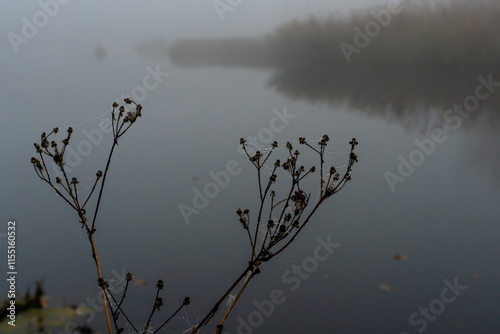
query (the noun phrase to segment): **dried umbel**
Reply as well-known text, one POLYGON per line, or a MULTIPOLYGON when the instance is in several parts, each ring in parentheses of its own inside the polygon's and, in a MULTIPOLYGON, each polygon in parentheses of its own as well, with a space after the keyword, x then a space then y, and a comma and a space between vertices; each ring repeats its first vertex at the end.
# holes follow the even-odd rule
MULTIPOLYGON (((245 139, 239 140, 243 150, 257 171, 259 200, 259 208, 251 213, 249 209, 237 209, 238 220, 248 236, 251 251, 247 265, 236 280, 206 315, 201 322, 191 328, 192 333, 197 333, 214 315, 225 298, 243 282, 226 313, 216 328, 216 333, 221 333, 226 319, 251 279, 260 273, 262 264, 269 261, 289 246, 310 220, 317 208, 331 196, 341 190, 351 178, 352 165, 358 161, 354 149, 357 144, 356 138, 351 140, 349 158, 345 172, 341 173, 333 166, 325 167, 325 152, 330 139, 326 134, 314 145, 310 145, 304 137, 299 138, 299 144, 304 145, 319 155, 319 166, 306 167, 298 162, 305 156, 288 141, 285 146, 286 157, 283 162, 277 159, 273 163, 268 163, 271 156, 278 148, 278 142, 273 142, 270 148, 264 148, 250 155, 245 139), (316 200, 311 200, 311 192, 307 191, 303 185, 305 179, 313 174, 319 179, 318 196, 316 200), (282 179, 289 184, 283 189, 279 184, 282 179)), ((142 330, 138 330, 127 316, 122 307, 129 285, 134 276, 129 272, 124 278, 125 287, 121 298, 115 298, 108 282, 102 277, 100 265, 93 236, 96 232, 96 220, 112 155, 120 137, 142 116, 142 107, 127 97, 124 104, 136 106, 134 111, 127 110, 124 105, 113 103, 112 118, 113 142, 104 171, 98 170, 95 175, 95 181, 89 196, 82 202, 78 195, 79 179, 66 172, 64 157, 73 132, 72 128, 67 129, 66 137, 59 143, 52 137, 60 131, 56 127, 48 134, 42 133, 40 142, 34 144, 38 156, 30 158, 37 176, 46 182, 77 212, 82 228, 86 229, 98 275, 98 285, 101 290, 108 328, 108 333, 112 333, 112 322, 116 333, 123 333, 125 328, 118 326, 119 319, 137 333, 157 333, 186 306, 192 301, 186 296, 175 312, 165 321, 153 330, 150 325, 154 314, 160 311, 164 303, 160 293, 165 287, 162 279, 157 282, 157 289, 150 315, 142 330), (97 189, 98 195, 92 219, 87 219, 87 203, 97 189), (46 159, 52 160, 59 169, 60 174, 53 179, 46 165, 46 159)))
POLYGON ((311 215, 304 216, 306 208, 310 205, 311 194, 302 189, 303 180, 315 172, 318 167, 320 171, 319 197, 311 211, 313 211, 329 197, 340 190, 351 177, 352 166, 358 160, 353 148, 358 144, 355 138, 351 140, 350 145, 349 161, 345 172, 342 177, 333 166, 325 170, 325 154, 330 139, 328 135, 324 135, 317 143, 318 146, 311 146, 304 137, 299 137, 299 144, 304 145, 319 155, 319 167, 312 166, 307 169, 299 163, 300 152, 293 147, 292 143, 287 142, 285 146, 288 152, 287 160, 282 163, 278 159, 274 163, 274 167, 268 166, 271 170, 271 174, 267 180, 262 171, 266 163, 273 153, 274 149, 279 146, 274 142, 269 150, 263 150, 264 154, 258 150, 254 156, 250 155, 246 141, 242 139, 240 143, 249 160, 257 170, 257 174, 259 185, 260 208, 253 224, 249 215, 243 216, 241 209, 237 211, 240 215, 240 221, 247 232, 251 248, 251 261, 268 261, 275 255, 283 250, 289 243, 282 244, 289 237, 293 240, 303 227, 310 219, 311 215), (283 198, 276 198, 276 191, 272 189, 279 178, 279 168, 289 176, 289 189, 283 192, 288 195, 283 198), (267 229, 262 241, 257 238, 264 217, 270 217, 267 221, 267 229), (255 231, 253 237, 248 229, 254 227, 255 231), (265 205, 267 201, 271 204, 265 205))
POLYGON ((351 140, 350 145, 349 159, 345 172, 341 175, 334 166, 326 167, 325 162, 326 148, 330 140, 329 135, 325 135, 313 146, 303 137, 299 137, 299 144, 304 145, 318 155, 319 165, 307 168, 299 163, 300 151, 294 148, 291 142, 287 142, 285 146, 287 153, 286 161, 275 160, 273 164, 266 164, 279 144, 274 141, 268 149, 261 149, 252 155, 244 138, 240 139, 240 143, 249 160, 257 171, 259 202, 259 209, 252 217, 249 210, 236 209, 236 212, 248 238, 251 250, 248 265, 239 277, 191 333, 197 333, 214 315, 223 301, 240 282, 244 282, 223 318, 217 326, 215 333, 221 333, 225 321, 239 297, 251 279, 260 272, 260 266, 265 262, 269 261, 289 246, 307 224, 320 205, 334 194, 340 191, 351 178, 352 167, 358 160, 353 148, 358 144, 355 138, 351 140), (303 187, 304 180, 313 174, 319 169, 319 175, 315 174, 319 181, 318 197, 316 201, 311 201, 311 192, 307 192, 303 187), (280 180, 284 180, 289 184, 282 188, 276 183, 280 180), (280 197, 276 194, 285 194, 280 197))

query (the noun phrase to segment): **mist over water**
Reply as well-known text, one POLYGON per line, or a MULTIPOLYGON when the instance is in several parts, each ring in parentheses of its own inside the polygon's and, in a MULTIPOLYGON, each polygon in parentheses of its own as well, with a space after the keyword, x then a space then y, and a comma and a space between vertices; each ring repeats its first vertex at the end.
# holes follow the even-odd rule
MULTIPOLYGON (((494 32, 500 29, 497 17, 500 12, 500 6, 490 1, 449 1, 435 6, 432 2, 399 4, 395 15, 383 6, 356 11, 348 16, 333 16, 321 19, 314 18, 286 23, 276 29, 266 37, 244 38, 182 40, 172 43, 168 50, 170 58, 176 65, 188 67, 199 66, 238 67, 267 69, 272 73, 268 83, 269 87, 290 98, 330 104, 348 103, 352 109, 360 109, 369 114, 378 114, 385 118, 398 120, 403 124, 425 117, 432 110, 446 108, 474 93, 480 75, 486 78, 493 75, 500 64, 500 48, 499 37, 494 32)), ((499 107, 499 96, 495 94, 481 101, 480 109, 485 112, 476 112, 496 123, 498 113, 493 110, 499 107)), ((143 55, 164 55, 167 48, 157 49, 162 43, 150 41, 140 45, 137 49, 143 55)), ((496 87, 498 80, 495 75, 492 89, 496 87)))
MULTIPOLYGON (((266 86, 294 100, 303 100, 313 103, 324 103, 333 107, 345 104, 354 112, 359 112, 369 117, 379 117, 388 122, 396 122, 408 130, 429 133, 433 128, 453 125, 453 129, 460 128, 463 132, 484 134, 488 139, 468 148, 469 160, 473 162, 473 151, 480 151, 486 147, 496 153, 489 158, 498 157, 498 147, 490 137, 497 137, 500 105, 500 94, 496 94, 500 84, 497 70, 500 66, 499 25, 500 6, 496 1, 403 2, 392 11, 388 6, 379 6, 351 12, 347 15, 332 15, 325 18, 312 17, 283 24, 263 38, 189 39, 176 41, 160 50, 156 49, 162 42, 144 42, 137 49, 140 54, 152 56, 164 55, 166 49, 174 64, 185 67, 240 67, 266 70, 271 74, 266 86), (484 98, 475 98, 478 87, 483 85, 484 98)), ((498 175, 492 181, 498 185, 498 175)))
MULTIPOLYGON (((0 24, 5 37, 0 45, 2 117, 0 139, 4 144, 0 174, 2 221, 18 220, 19 292, 43 278, 49 306, 76 305, 97 297, 96 276, 85 233, 74 214, 34 173, 29 162, 41 133, 56 127, 74 127, 72 171, 87 189, 98 169, 103 169, 112 140, 108 126, 111 103, 130 95, 143 105, 142 117, 121 140, 112 162, 95 237, 105 277, 112 280, 130 270, 136 277, 123 307, 134 310, 133 320, 139 323, 149 316, 158 278, 165 282, 164 316, 188 295, 193 302, 168 330, 181 334, 203 316, 248 263, 249 241, 234 212, 238 207, 258 211, 256 171, 238 149, 240 138, 255 138, 259 145, 279 141, 278 155, 285 153, 284 144, 305 136, 312 144, 327 133, 331 140, 330 163, 340 168, 346 164, 348 142, 355 136, 359 161, 347 186, 320 208, 311 223, 288 249, 266 266, 245 292, 225 325, 224 333, 244 332, 242 323, 250 324, 255 333, 417 333, 425 327, 425 333, 492 333, 498 331, 498 233, 500 182, 499 164, 500 50, 500 3, 491 0, 401 1, 400 7, 389 7, 389 1, 298 0, 244 1, 221 13, 212 1, 196 3, 174 0, 166 2, 140 3, 129 1, 106 4, 97 1, 61 3, 56 14, 16 51, 6 34, 23 35, 23 17, 32 22, 35 14, 43 10, 38 3, 19 2, 0 5, 0 24), (193 205, 193 198, 234 162, 242 170, 187 222, 178 205, 193 205), (310 265, 319 242, 329 237, 340 246, 314 270, 298 272, 296 268, 310 265), (284 293, 269 315, 255 315, 277 288, 284 293), (448 303, 441 300, 441 292, 455 280, 466 287, 448 303), (421 307, 431 310, 432 322, 419 313, 421 307), (277 113, 291 116, 280 123, 277 113)), ((89 325, 100 332, 106 332, 101 311, 89 325)), ((205 331, 211 331, 226 309, 225 302, 205 331)))

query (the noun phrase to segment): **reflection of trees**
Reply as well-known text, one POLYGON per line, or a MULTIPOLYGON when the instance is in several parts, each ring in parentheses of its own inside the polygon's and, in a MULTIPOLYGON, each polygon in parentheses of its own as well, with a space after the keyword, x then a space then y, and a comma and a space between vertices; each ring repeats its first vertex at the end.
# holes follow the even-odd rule
MULTIPOLYGON (((375 36, 365 48, 359 48, 360 52, 351 54, 349 64, 339 45, 344 42, 355 47, 353 27, 365 28, 366 23, 374 20, 369 11, 353 13, 350 18, 331 18, 321 21, 313 18, 305 22, 292 22, 284 25, 268 38, 273 49, 273 61, 282 60, 268 84, 279 92, 292 98, 331 103, 347 102, 351 107, 370 115, 377 115, 409 127, 423 121, 431 126, 430 110, 442 111, 463 102, 464 98, 475 93, 479 75, 486 77, 492 73, 495 81, 500 81, 497 70, 500 64, 500 41, 497 33, 500 29, 500 2, 487 0, 470 1, 456 0, 433 5, 429 3, 406 5, 400 14, 392 15, 390 23, 375 36)), ((500 92, 482 103, 481 109, 471 119, 476 120, 482 118, 479 114, 483 114, 488 120, 497 122, 500 116, 495 110, 500 106, 500 92)), ((376 8, 375 13, 384 8, 376 8)))
MULTIPOLYGON (((495 81, 500 81, 497 70, 500 66, 500 41, 498 35, 500 28, 500 2, 489 0, 454 0, 432 4, 428 1, 421 4, 405 4, 401 13, 392 16, 389 24, 381 29, 380 34, 372 38, 369 45, 360 49, 360 53, 350 55, 352 62, 348 63, 339 45, 344 42, 355 46, 353 27, 360 27, 363 31, 366 23, 375 20, 369 10, 354 12, 348 17, 332 17, 322 20, 311 18, 304 22, 295 21, 282 25, 273 34, 261 39, 251 39, 185 40, 174 43, 169 50, 170 58, 177 64, 183 66, 235 66, 269 68, 275 70, 268 85, 290 98, 334 104, 347 102, 351 107, 369 115, 383 116, 386 120, 396 121, 406 127, 413 127, 419 122, 431 126, 431 120, 438 121, 429 114, 431 110, 444 111, 475 92, 479 74, 486 78, 491 72, 495 81)), ((481 108, 467 123, 472 123, 485 116, 490 122, 498 122, 499 113, 494 111, 500 106, 500 92, 481 104, 481 108)), ((371 8, 378 13, 385 8, 371 8)))
MULTIPOLYGON (((352 108, 361 111, 370 116, 381 116, 390 121, 395 121, 408 128, 424 124, 431 126, 442 121, 442 117, 436 118, 432 116, 431 111, 437 111, 442 116, 442 112, 456 104, 462 104, 466 96, 473 95, 479 82, 477 78, 480 74, 486 79, 491 72, 475 73, 460 73, 413 71, 395 71, 373 70, 358 75, 344 72, 312 70, 308 68, 294 67, 277 70, 270 80, 269 85, 281 93, 295 99, 303 99, 313 102, 322 102, 333 104, 345 102, 352 108)), ((490 98, 482 102, 480 109, 471 114, 470 120, 476 121, 485 117, 492 122, 498 122, 500 118, 500 113, 496 112, 500 104, 500 87, 498 94, 492 94, 490 98)))

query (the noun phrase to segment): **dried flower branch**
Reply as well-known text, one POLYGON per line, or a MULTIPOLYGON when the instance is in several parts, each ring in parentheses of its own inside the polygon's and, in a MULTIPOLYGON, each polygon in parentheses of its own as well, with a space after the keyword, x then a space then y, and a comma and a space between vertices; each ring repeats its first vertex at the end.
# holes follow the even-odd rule
POLYGON ((110 334, 112 333, 109 312, 109 302, 107 293, 108 289, 107 282, 102 278, 101 269, 93 236, 96 231, 95 225, 107 175, 115 146, 118 145, 118 140, 141 115, 142 107, 129 99, 125 99, 125 103, 131 104, 135 104, 135 111, 129 112, 125 118, 121 119, 121 116, 125 110, 124 106, 120 106, 115 102, 112 109, 113 144, 108 157, 105 172, 97 171, 94 185, 90 194, 86 200, 82 203, 78 195, 78 187, 79 181, 75 176, 70 179, 65 168, 65 152, 70 142, 73 130, 70 126, 67 130, 67 137, 61 141, 62 149, 55 140, 50 141, 50 137, 57 134, 59 129, 55 128, 48 134, 42 132, 40 143, 34 144, 38 158, 32 157, 31 162, 38 177, 50 185, 56 192, 61 197, 76 211, 80 219, 81 226, 86 229, 88 238, 92 249, 92 256, 95 262, 99 283, 106 312, 107 327, 110 334), (85 208, 94 191, 98 185, 100 180, 100 188, 98 198, 91 225, 88 221, 85 208), (46 159, 52 160, 58 168, 61 175, 55 178, 56 185, 54 184, 46 164, 46 159), (118 107, 120 111, 120 116, 116 120, 115 112, 118 107), (61 191, 57 185, 63 189, 61 191))
POLYGON ((239 221, 248 234, 251 251, 248 267, 244 271, 207 314, 201 322, 193 328, 192 333, 197 333, 201 327, 206 325, 218 310, 221 303, 242 280, 245 280, 216 329, 215 333, 221 333, 225 322, 236 303, 252 278, 260 272, 260 266, 273 258, 287 248, 309 222, 320 205, 333 195, 341 190, 351 178, 352 167, 358 160, 353 150, 358 143, 355 138, 350 141, 350 147, 349 159, 346 170, 341 177, 334 166, 325 170, 325 155, 329 139, 328 135, 324 135, 318 143, 319 148, 312 146, 303 137, 299 138, 299 144, 304 145, 319 155, 319 167, 313 166, 307 169, 299 163, 300 152, 294 149, 289 141, 286 145, 288 159, 284 162, 276 160, 270 168, 271 172, 270 177, 264 176, 263 169, 271 155, 278 146, 277 142, 273 142, 270 148, 266 150, 264 154, 257 150, 254 156, 250 154, 245 140, 240 138, 240 143, 249 160, 257 170, 258 184, 260 203, 256 218, 256 222, 252 222, 249 210, 236 209, 239 221), (311 203, 311 193, 307 193, 302 186, 302 181, 315 172, 317 168, 320 172, 319 196, 315 203, 311 203), (277 198, 275 188, 279 172, 283 172, 289 176, 290 182, 284 198, 277 198), (259 240, 259 232, 262 226, 266 229, 263 238, 259 240), (256 229, 253 235, 249 232, 251 227, 256 229), (265 220, 267 220, 267 224, 263 226, 265 220), (310 210, 306 212, 309 206, 310 210))
MULTIPOLYGON (((259 198, 260 202, 256 217, 250 214, 250 209, 236 210, 239 221, 248 236, 251 250, 248 265, 229 288, 215 304, 200 323, 193 327, 191 333, 197 333, 201 327, 206 325, 219 309, 220 305, 225 299, 239 284, 243 282, 231 304, 216 328, 215 333, 221 333, 226 320, 251 280, 261 272, 260 268, 263 263, 269 261, 288 247, 308 223, 320 205, 333 195, 340 191, 351 178, 352 167, 358 160, 353 148, 358 144, 355 138, 351 140, 349 158, 346 170, 341 176, 334 166, 325 167, 325 156, 329 138, 326 134, 318 142, 319 147, 311 145, 303 137, 299 138, 299 144, 305 145, 319 156, 319 167, 313 166, 307 169, 298 163, 300 154, 289 141, 286 145, 287 160, 283 162, 275 160, 271 167, 266 165, 272 154, 278 147, 278 142, 273 142, 270 148, 251 155, 245 140, 241 138, 240 143, 249 160, 257 171, 259 198), (319 195, 315 202, 311 201, 311 193, 306 192, 302 182, 319 169, 319 195), (281 179, 284 172, 288 185, 281 198, 277 194, 277 181, 281 179), (269 176, 264 173, 264 168, 271 171, 269 176), (255 229, 254 234, 249 231, 255 229)), ((105 308, 108 333, 112 334, 111 319, 118 334, 125 330, 117 324, 121 314, 125 320, 132 327, 136 333, 140 333, 123 310, 122 305, 126 296, 129 283, 133 278, 131 273, 127 273, 125 289, 119 301, 113 296, 108 283, 102 276, 101 269, 93 236, 96 232, 96 222, 112 157, 119 140, 142 115, 142 107, 129 99, 124 99, 124 103, 135 106, 134 111, 126 111, 125 106, 114 103, 111 108, 113 141, 104 171, 98 171, 89 196, 82 202, 78 192, 79 181, 77 177, 70 177, 65 168, 65 152, 70 142, 73 131, 71 127, 67 129, 67 136, 59 143, 50 139, 60 131, 56 127, 48 134, 42 133, 40 142, 34 144, 37 156, 30 159, 37 176, 52 187, 55 191, 78 215, 82 228, 86 229, 98 275, 98 283, 105 308), (99 187, 98 196, 91 222, 87 219, 86 208, 89 200, 99 187), (50 175, 45 159, 54 161, 60 174, 54 178, 50 175)), ((161 311, 163 303, 160 293, 164 286, 163 281, 159 280, 155 297, 151 312, 142 333, 152 332, 151 325, 154 314, 161 311)), ((153 332, 156 333, 168 323, 184 307, 190 304, 190 298, 186 297, 176 311, 153 332)))

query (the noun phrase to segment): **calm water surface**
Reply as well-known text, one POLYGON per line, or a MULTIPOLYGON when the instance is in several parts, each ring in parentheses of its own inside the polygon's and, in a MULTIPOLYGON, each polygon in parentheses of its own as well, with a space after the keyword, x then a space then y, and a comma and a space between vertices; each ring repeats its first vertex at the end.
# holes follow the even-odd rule
MULTIPOLYGON (((158 278, 165 282, 164 313, 174 310, 186 295, 193 301, 173 325, 172 332, 181 333, 205 313, 245 267, 249 253, 247 238, 234 213, 238 207, 256 210, 258 196, 255 170, 238 149, 239 139, 262 136, 277 113, 290 115, 279 131, 272 132, 273 141, 298 143, 299 136, 313 141, 325 134, 330 135, 331 163, 342 168, 348 157, 348 142, 355 136, 359 161, 354 167, 352 182, 319 209, 312 222, 286 252, 262 267, 262 273, 251 283, 226 324, 226 333, 235 333, 242 322, 253 324, 255 333, 418 333, 491 333, 500 328, 498 298, 498 234, 500 184, 498 139, 500 87, 495 86, 491 94, 470 117, 460 117, 447 122, 444 115, 455 104, 462 104, 484 80, 500 81, 496 68, 438 78, 430 74, 407 78, 399 72, 360 77, 338 77, 327 71, 301 73, 302 68, 246 68, 238 66, 178 66, 156 50, 146 56, 133 50, 143 40, 135 34, 133 43, 111 44, 113 34, 104 34, 101 42, 84 34, 81 48, 76 48, 73 37, 60 32, 61 27, 48 26, 58 34, 58 54, 41 44, 45 37, 31 41, 18 56, 3 50, 14 67, 2 66, 4 81, 1 134, 4 145, 2 176, 2 220, 18 219, 19 288, 24 291, 34 280, 43 279, 51 305, 90 303, 99 293, 92 284, 96 276, 85 235, 74 214, 34 174, 29 163, 38 134, 55 126, 74 126, 75 145, 89 133, 101 133, 103 142, 92 146, 91 155, 83 156, 73 172, 88 183, 97 169, 103 168, 112 137, 98 127, 110 117, 107 106, 124 94, 130 94, 152 70, 167 72, 142 101, 143 115, 121 142, 113 160, 96 237, 106 279, 131 271, 143 284, 132 285, 126 305, 136 310, 132 317, 139 323, 148 317, 158 278), (231 161, 242 169, 198 214, 189 215, 189 225, 178 208, 181 203, 192 206, 194 194, 212 180, 210 173, 225 170, 231 161), (307 266, 321 238, 340 244, 330 256, 307 273, 293 271, 296 266, 307 266), (258 306, 277 288, 284 293, 280 303, 265 317, 257 317, 258 306), (435 128, 445 129, 436 143, 435 128), (107 55, 99 57, 99 42, 107 55)), ((103 331, 102 312, 89 325, 103 331)))

